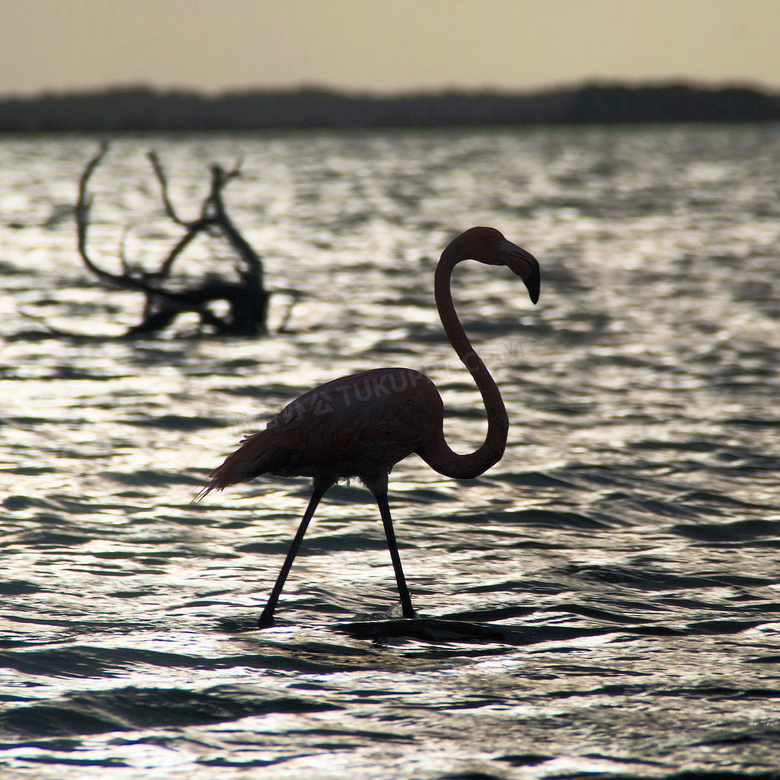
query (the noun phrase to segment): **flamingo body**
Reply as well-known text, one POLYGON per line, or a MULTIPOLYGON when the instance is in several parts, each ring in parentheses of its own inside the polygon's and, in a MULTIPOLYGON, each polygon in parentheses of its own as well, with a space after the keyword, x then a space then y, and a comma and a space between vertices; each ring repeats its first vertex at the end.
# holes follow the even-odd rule
POLYGON ((435 435, 435 425, 443 420, 443 402, 432 381, 420 372, 405 368, 379 368, 351 375, 328 382, 307 392, 289 404, 268 422, 265 430, 247 437, 240 448, 212 473, 210 487, 219 489, 266 474, 281 476, 300 476, 335 481, 341 478, 358 477, 365 481, 389 473, 395 464, 412 454, 425 449, 425 443, 435 435))

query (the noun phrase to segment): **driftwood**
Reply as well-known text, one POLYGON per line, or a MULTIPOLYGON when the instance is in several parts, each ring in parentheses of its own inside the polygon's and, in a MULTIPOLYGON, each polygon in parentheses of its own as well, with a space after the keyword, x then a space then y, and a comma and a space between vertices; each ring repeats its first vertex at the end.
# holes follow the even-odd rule
POLYGON ((174 245, 157 270, 151 271, 128 263, 123 245, 120 250, 121 273, 114 273, 98 265, 90 256, 88 249, 89 217, 94 197, 88 194, 89 180, 109 149, 105 142, 98 152, 88 163, 81 176, 75 212, 79 252, 86 268, 103 283, 112 287, 140 292, 146 297, 142 321, 128 330, 124 337, 150 336, 166 328, 181 314, 191 312, 197 314, 200 320, 198 334, 253 337, 266 334, 269 294, 264 287, 262 261, 228 217, 222 197, 223 190, 230 181, 240 175, 240 161, 228 172, 215 163, 211 167, 211 188, 201 207, 200 216, 191 222, 180 218, 169 197, 167 179, 160 160, 154 151, 148 157, 160 187, 164 210, 169 219, 182 228, 184 234, 174 245), (197 286, 180 289, 165 286, 175 262, 195 238, 202 233, 222 237, 235 250, 240 262, 236 265, 237 281, 229 281, 216 274, 207 274, 197 286), (215 301, 227 303, 226 314, 218 314, 212 305, 215 301))

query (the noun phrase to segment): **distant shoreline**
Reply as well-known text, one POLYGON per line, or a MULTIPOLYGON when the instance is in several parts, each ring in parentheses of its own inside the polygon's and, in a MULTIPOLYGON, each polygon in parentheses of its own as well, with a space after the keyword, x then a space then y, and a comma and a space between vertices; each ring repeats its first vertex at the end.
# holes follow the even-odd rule
POLYGON ((235 92, 212 96, 186 91, 159 91, 144 87, 118 87, 99 91, 45 94, 28 97, 0 96, 0 134, 16 134, 64 132, 192 132, 322 128, 336 129, 482 127, 486 126, 595 125, 664 123, 735 123, 780 121, 780 95, 742 86, 711 88, 681 84, 637 86, 594 84, 535 93, 513 93, 493 91, 459 91, 391 96, 352 94, 321 88, 235 92))

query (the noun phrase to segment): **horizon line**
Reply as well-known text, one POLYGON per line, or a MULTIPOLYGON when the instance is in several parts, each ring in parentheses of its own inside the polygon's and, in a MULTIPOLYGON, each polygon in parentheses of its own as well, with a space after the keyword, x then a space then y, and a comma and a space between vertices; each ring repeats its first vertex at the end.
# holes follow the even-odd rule
POLYGON ((211 100, 238 95, 261 94, 297 94, 311 92, 335 95, 355 99, 367 99, 386 100, 455 95, 473 96, 484 95, 507 97, 525 97, 574 92, 590 88, 625 89, 633 90, 681 87, 697 91, 749 90, 769 96, 780 96, 780 84, 775 87, 750 79, 706 80, 678 76, 661 78, 631 79, 615 77, 593 77, 575 81, 522 88, 489 85, 475 86, 444 85, 437 87, 422 87, 399 90, 364 89, 343 87, 312 81, 286 85, 266 85, 212 89, 184 86, 164 86, 142 81, 123 81, 85 87, 43 87, 36 91, 23 92, 0 89, 0 100, 32 100, 55 97, 66 97, 144 91, 161 96, 180 95, 196 96, 211 100))

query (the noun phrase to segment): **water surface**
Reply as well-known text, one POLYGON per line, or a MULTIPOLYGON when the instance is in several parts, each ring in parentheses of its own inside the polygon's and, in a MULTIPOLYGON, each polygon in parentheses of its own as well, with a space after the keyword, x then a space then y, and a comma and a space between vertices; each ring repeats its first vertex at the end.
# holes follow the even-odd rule
MULTIPOLYGON (((158 150, 182 216, 193 219, 208 188, 208 165, 242 160, 242 174, 225 193, 231 216, 264 260, 272 298, 271 329, 285 319, 293 290, 301 296, 283 332, 261 340, 186 339, 192 320, 161 339, 129 342, 115 338, 141 318, 138 296, 101 288, 80 265, 70 213, 79 174, 99 143, 95 138, 4 139, 0 142, 2 469, 0 765, 9 776, 84 778, 367 777, 429 778, 668 777, 683 772, 777 775, 780 758, 780 457, 778 291, 780 283, 780 127, 464 131, 123 138, 94 176, 93 258, 116 271, 123 232, 128 260, 155 268, 177 235, 163 214, 144 152, 158 150), (379 365, 403 365, 427 371, 445 396, 449 442, 462 453, 478 446, 485 430, 478 394, 442 334, 431 295, 434 262, 451 236, 475 224, 493 225, 538 257, 544 270, 540 303, 532 307, 520 281, 504 270, 465 263, 455 273, 455 299, 465 325, 502 389, 512 425, 505 459, 481 478, 466 483, 445 479, 411 457, 391 475, 391 507, 419 622, 368 619, 398 601, 377 507, 359 484, 339 485, 322 502, 282 595, 275 629, 251 631, 308 499, 306 480, 264 479, 191 503, 209 471, 270 413, 316 383, 379 365), (40 321, 89 338, 48 338, 40 321)), ((201 241, 180 267, 194 277, 215 264, 227 275, 235 260, 218 242, 201 241)))

